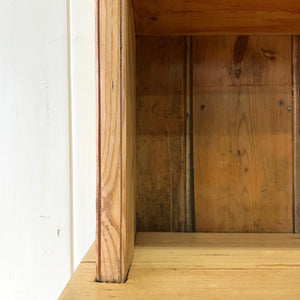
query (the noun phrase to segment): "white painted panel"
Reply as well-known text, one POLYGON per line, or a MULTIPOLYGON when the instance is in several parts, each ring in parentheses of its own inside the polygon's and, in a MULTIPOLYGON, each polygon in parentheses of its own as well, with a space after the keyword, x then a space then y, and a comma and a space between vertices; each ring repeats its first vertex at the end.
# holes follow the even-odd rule
POLYGON ((96 146, 95 144, 96 136, 95 85, 95 41, 94 6, 94 1, 78 0, 71 0, 71 75, 72 97, 73 167, 73 190, 74 200, 73 204, 74 218, 74 264, 76 268, 92 243, 95 239, 96 203, 96 146))
POLYGON ((70 247, 70 211, 69 116, 67 30, 67 1, 55 0, 0 0, 0 201, 1 205, 0 214, 0 299, 56 299, 67 282, 71 272, 70 247))

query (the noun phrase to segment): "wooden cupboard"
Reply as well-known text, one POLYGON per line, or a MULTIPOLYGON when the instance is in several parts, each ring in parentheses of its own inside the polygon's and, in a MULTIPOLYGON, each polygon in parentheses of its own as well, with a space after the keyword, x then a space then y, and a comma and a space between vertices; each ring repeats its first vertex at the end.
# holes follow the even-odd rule
POLYGON ((125 282, 133 256, 136 231, 251 233, 296 233, 300 231, 299 188, 299 59, 300 5, 291 0, 281 1, 169 0, 96 0, 97 38, 97 112, 97 237, 96 242, 97 280, 107 282, 125 282))

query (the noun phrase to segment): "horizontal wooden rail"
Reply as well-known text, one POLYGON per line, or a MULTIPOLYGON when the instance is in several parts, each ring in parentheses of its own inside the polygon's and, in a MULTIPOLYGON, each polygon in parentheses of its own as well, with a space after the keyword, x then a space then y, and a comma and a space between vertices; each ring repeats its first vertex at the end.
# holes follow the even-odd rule
POLYGON ((210 35, 215 34, 265 34, 300 35, 300 2, 293 0, 230 0, 232 1, 224 0, 162 0, 158 1, 152 0, 133 0, 134 5, 137 35, 189 35, 206 34, 210 35))

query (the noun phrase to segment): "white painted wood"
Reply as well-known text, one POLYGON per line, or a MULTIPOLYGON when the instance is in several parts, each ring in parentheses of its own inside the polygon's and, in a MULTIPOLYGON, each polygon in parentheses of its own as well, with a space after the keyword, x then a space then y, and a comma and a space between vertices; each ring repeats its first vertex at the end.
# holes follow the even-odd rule
POLYGON ((0 242, 0 299, 56 299, 66 284, 71 274, 70 208, 69 121, 67 22, 67 1, 55 0, 48 1, 34 0, 1 0, 0 5, 0 183, 0 242))
POLYGON ((71 80, 72 102, 72 129, 73 151, 73 204, 74 244, 74 265, 75 269, 95 239, 96 203, 96 166, 95 162, 96 154, 96 128, 95 75, 95 35, 94 12, 94 1, 78 0, 71 0, 70 5, 71 62, 71 80))

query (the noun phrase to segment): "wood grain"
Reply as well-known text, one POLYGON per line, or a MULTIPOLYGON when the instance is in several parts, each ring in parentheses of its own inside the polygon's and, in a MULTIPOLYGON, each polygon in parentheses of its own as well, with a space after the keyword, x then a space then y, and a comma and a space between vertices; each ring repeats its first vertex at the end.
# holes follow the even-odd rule
POLYGON ((122 233, 122 246, 121 250, 122 256, 122 267, 121 272, 122 281, 124 281, 131 264, 134 251, 134 246, 136 223, 135 203, 136 195, 136 77, 136 52, 135 29, 133 11, 131 0, 122 0, 122 138, 122 213, 121 225, 122 233))
POLYGON ((292 139, 291 50, 291 37, 250 37, 242 36, 224 37, 198 37, 193 39, 193 122, 195 205, 195 223, 196 231, 222 232, 293 232, 292 204, 292 139))
POLYGON ((117 282, 121 280, 121 226, 120 222, 121 218, 121 119, 121 81, 120 26, 121 10, 120 1, 116 1, 100 0, 99 20, 100 80, 100 155, 100 198, 97 203, 100 207, 100 216, 98 215, 98 223, 100 239, 98 246, 98 250, 100 253, 100 262, 99 273, 97 273, 97 281, 117 282))
POLYGON ((110 299, 198 299, 200 294, 202 299, 287 299, 300 299, 300 240, 299 235, 287 234, 225 234, 191 233, 138 233, 133 263, 128 280, 124 285, 94 283, 94 273, 95 263, 91 262, 90 253, 87 259, 78 268, 59 299, 63 300, 90 299, 110 299))
POLYGON ((108 282, 125 282, 133 253, 135 233, 134 207, 135 199, 135 36, 133 18, 133 13, 130 1, 116 1, 100 0, 98 4, 99 11, 98 32, 99 66, 99 110, 98 123, 100 127, 98 134, 98 177, 97 184, 98 188, 97 195, 97 238, 96 242, 97 250, 97 280, 108 282))
POLYGON ((300 52, 300 42, 299 37, 293 37, 292 49, 293 55, 293 151, 294 179, 293 185, 294 189, 294 232, 299 233, 300 231, 300 185, 299 187, 300 179, 300 122, 299 118, 300 114, 300 107, 299 103, 300 97, 300 58, 299 60, 300 52))
POLYGON ((100 134, 101 130, 100 107, 100 37, 99 33, 100 29, 100 0, 95 0, 94 4, 95 8, 95 70, 95 75, 96 85, 95 83, 96 91, 95 90, 96 101, 95 105, 96 111, 96 235, 95 246, 97 250, 96 253, 96 277, 99 281, 100 278, 101 262, 101 189, 100 185, 101 177, 100 171, 101 167, 100 154, 101 156, 101 138, 100 134))
POLYGON ((185 53, 186 49, 184 37, 137 37, 137 44, 137 231, 185 231, 186 222, 185 173, 185 130, 186 122, 185 113, 186 109, 185 82, 185 53))
POLYGON ((300 3, 293 0, 280 1, 282 0, 230 0, 213 0, 209 1, 203 0, 160 0, 159 2, 154 0, 133 0, 135 11, 136 26, 138 35, 189 35, 206 34, 210 35, 227 34, 275 34, 300 35, 300 3))
POLYGON ((192 138, 193 140, 192 131, 192 37, 185 37, 186 47, 185 63, 186 63, 185 73, 186 77, 186 91, 185 93, 186 97, 185 101, 186 107, 186 111, 185 115, 186 119, 185 144, 185 201, 186 205, 185 218, 185 224, 186 222, 185 231, 188 232, 194 232, 194 207, 193 200, 194 196, 193 175, 193 149, 192 138))

